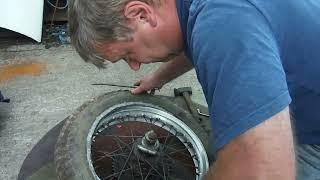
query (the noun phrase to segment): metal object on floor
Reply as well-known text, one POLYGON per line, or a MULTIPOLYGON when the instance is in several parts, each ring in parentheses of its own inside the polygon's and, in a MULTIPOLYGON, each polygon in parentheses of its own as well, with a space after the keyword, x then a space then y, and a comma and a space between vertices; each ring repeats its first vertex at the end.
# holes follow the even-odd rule
POLYGON ((105 86, 103 85, 108 86, 118 87, 131 88, 135 88, 139 86, 135 86, 123 85, 118 84, 106 83, 92 83, 94 84, 90 84, 92 85, 105 86))
POLYGON ((152 180, 163 179, 194 179, 198 180, 202 179, 209 166, 207 155, 205 149, 197 135, 185 124, 174 116, 163 110, 140 103, 125 103, 108 110, 100 117, 98 117, 91 128, 87 138, 87 155, 89 166, 96 179, 111 179, 116 178, 121 180, 134 179, 148 179, 152 180), (108 167, 111 163, 113 165, 108 167))
POLYGON ((209 117, 209 114, 206 114, 202 113, 200 109, 198 107, 197 109, 197 113, 202 116, 209 117))
POLYGON ((177 96, 182 96, 184 99, 187 105, 188 109, 193 116, 197 119, 202 120, 198 115, 198 114, 193 104, 192 105, 192 101, 190 97, 192 95, 192 91, 191 87, 184 87, 180 88, 175 88, 174 90, 174 94, 177 98, 177 96))
MULTIPOLYGON (((135 85, 132 86, 128 85, 124 85, 109 83, 94 83, 90 85, 101 86, 107 85, 106 86, 120 87, 127 88, 133 88, 131 89, 135 88, 139 87, 135 85)), ((155 90, 161 91, 160 90, 160 88, 155 88, 151 90, 150 89, 150 94, 153 95, 155 94, 155 90)))
MULTIPOLYGON (((94 83, 90 85, 103 85, 110 86, 119 87, 132 88, 136 88, 139 86, 135 85, 132 86, 128 85, 122 85, 118 84, 106 83, 94 83)), ((155 90, 160 90, 160 88, 155 88, 150 91, 155 90)))
POLYGON ((1 92, 0 90, 0 102, 9 103, 10 101, 10 99, 6 98, 5 99, 1 92))

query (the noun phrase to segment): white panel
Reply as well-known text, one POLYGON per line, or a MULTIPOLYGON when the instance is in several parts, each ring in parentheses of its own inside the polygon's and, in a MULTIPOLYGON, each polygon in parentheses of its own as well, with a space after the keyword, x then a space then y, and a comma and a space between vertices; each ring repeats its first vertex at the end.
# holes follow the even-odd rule
POLYGON ((42 30, 43 10, 44 0, 0 0, 0 27, 8 29, 25 35, 39 42, 41 41, 42 30))

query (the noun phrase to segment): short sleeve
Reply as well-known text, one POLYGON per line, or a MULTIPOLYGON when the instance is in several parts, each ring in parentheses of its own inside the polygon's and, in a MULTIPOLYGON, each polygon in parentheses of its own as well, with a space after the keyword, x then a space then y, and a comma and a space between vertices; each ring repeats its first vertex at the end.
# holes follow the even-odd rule
POLYGON ((282 65, 277 42, 267 21, 259 11, 247 1, 243 0, 218 0, 216 1, 209 1, 203 4, 199 4, 200 11, 196 14, 196 19, 189 41, 189 46, 192 53, 192 57, 199 81, 202 86, 209 107, 214 139, 214 149, 218 150, 233 139, 279 112, 289 105, 291 101, 287 87, 286 78, 282 65))

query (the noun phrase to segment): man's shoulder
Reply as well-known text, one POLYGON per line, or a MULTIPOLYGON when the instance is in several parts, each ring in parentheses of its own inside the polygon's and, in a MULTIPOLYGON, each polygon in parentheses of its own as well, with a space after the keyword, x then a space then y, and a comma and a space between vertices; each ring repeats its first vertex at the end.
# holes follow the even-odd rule
MULTIPOLYGON (((256 7, 251 3, 247 0, 200 0, 192 3, 190 7, 189 14, 188 22, 187 26, 189 38, 193 38, 193 34, 197 37, 197 35, 204 33, 209 33, 214 36, 219 35, 222 33, 226 35, 233 35, 230 33, 236 33, 237 31, 246 32, 257 28, 254 26, 258 26, 262 23, 267 24, 267 20, 257 7, 256 7)), ((270 27, 263 25, 258 28, 270 28, 270 27)))
POLYGON ((190 15, 195 15, 200 12, 203 11, 214 11, 221 8, 225 8, 237 10, 241 10, 239 8, 243 7, 244 8, 250 6, 254 6, 254 5, 251 1, 247 0, 197 0, 185 0, 188 1, 190 4, 190 15), (206 7, 211 7, 209 8, 206 7))
MULTIPOLYGON (((196 55, 196 56, 203 52, 204 47, 209 47, 205 53, 211 54, 217 51, 241 50, 240 47, 247 48, 257 47, 257 45, 262 45, 261 41, 272 41, 272 45, 276 45, 272 30, 268 23, 268 22, 258 9, 251 4, 246 0, 207 0, 202 4, 198 4, 197 9, 190 13, 188 24, 187 37, 188 46, 192 55, 196 55)), ((275 53, 276 46, 272 47, 275 53)), ((192 57, 196 60, 198 57, 192 57)))

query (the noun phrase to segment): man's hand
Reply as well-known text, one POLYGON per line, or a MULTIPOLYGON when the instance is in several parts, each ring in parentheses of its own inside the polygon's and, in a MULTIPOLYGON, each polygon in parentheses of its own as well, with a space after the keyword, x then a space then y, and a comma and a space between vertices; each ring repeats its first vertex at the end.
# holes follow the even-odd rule
POLYGON ((165 82, 158 77, 155 73, 153 73, 144 77, 134 84, 134 85, 139 86, 131 91, 132 94, 138 94, 154 89, 159 89, 167 82, 165 82))
POLYGON ((183 53, 181 55, 174 58, 167 62, 162 64, 157 71, 149 75, 144 77, 134 84, 139 86, 131 91, 133 94, 137 94, 145 92, 156 88, 160 88, 165 84, 178 77, 179 76, 192 69, 192 65, 191 64, 186 58, 183 53))
POLYGON ((214 165, 209 171, 205 180, 286 180, 295 180, 295 158, 294 147, 289 112, 287 107, 286 109, 254 128, 246 132, 223 147, 218 153, 217 160, 214 165))

